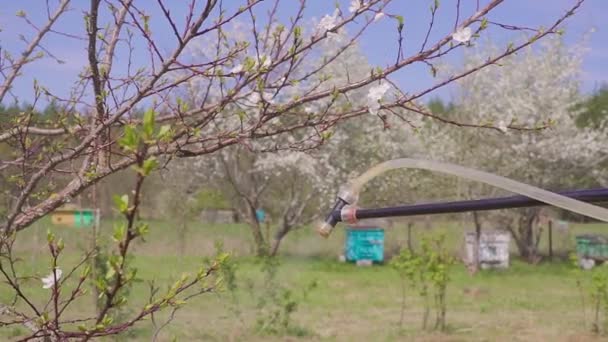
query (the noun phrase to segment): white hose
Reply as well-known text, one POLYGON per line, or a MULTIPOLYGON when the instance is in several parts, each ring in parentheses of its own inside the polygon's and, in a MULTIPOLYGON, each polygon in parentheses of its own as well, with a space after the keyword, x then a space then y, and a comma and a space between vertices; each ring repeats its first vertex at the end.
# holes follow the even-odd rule
POLYGON ((342 196, 353 198, 356 200, 362 187, 372 179, 385 172, 396 169, 405 168, 421 169, 444 173, 475 181, 482 182, 515 193, 555 206, 564 209, 602 221, 608 222, 608 209, 580 201, 548 191, 503 177, 501 176, 448 163, 439 162, 406 158, 402 158, 384 162, 373 167, 352 181, 342 193, 340 197, 344 199, 342 196))

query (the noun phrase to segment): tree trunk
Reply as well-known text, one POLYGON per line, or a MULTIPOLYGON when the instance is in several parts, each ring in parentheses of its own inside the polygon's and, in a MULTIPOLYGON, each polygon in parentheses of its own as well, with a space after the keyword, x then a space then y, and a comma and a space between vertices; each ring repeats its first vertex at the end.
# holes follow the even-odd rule
POLYGON ((516 222, 517 228, 516 230, 511 227, 508 228, 515 241, 521 257, 529 263, 535 263, 539 261, 538 247, 540 240, 540 233, 535 231, 535 224, 537 220, 539 212, 538 208, 533 208, 531 209, 526 209, 516 222))
POLYGON ((247 204, 245 209, 246 215, 245 214, 246 221, 250 228, 254 238, 255 250, 256 256, 260 257, 268 255, 268 247, 267 242, 264 236, 261 225, 257 218, 256 213, 256 208, 247 204))
POLYGON ((268 252, 267 244, 264 238, 259 222, 255 220, 249 224, 253 234, 256 251, 256 255, 262 257, 260 256, 265 256, 269 253, 268 252))
POLYGON ((282 238, 278 238, 274 237, 276 238, 274 239, 271 247, 269 253, 269 255, 273 257, 277 255, 280 244, 282 240, 282 238))
POLYGON ((279 246, 283 239, 288 233, 291 229, 292 228, 289 224, 283 223, 282 227, 277 232, 275 235, 270 251, 269 255, 275 257, 278 252, 279 246))

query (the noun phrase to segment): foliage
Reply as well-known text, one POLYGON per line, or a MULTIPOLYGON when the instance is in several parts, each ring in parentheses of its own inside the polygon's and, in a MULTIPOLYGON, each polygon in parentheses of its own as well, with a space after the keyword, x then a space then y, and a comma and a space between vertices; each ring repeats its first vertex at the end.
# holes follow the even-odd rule
POLYGON ((230 298, 230 305, 229 310, 241 326, 248 323, 242 312, 249 310, 239 298, 238 291, 245 289, 248 295, 254 302, 255 319, 252 328, 254 332, 263 335, 283 335, 304 336, 310 334, 307 329, 294 323, 292 316, 298 309, 301 302, 307 300, 309 292, 317 288, 317 281, 313 280, 304 287, 291 287, 280 281, 278 277, 278 272, 280 268, 280 262, 278 258, 268 256, 257 258, 255 262, 256 270, 256 278, 261 277, 261 283, 247 277, 236 277, 238 264, 233 263, 231 267, 225 268, 231 276, 226 276, 228 293, 230 298))
POLYGON ((221 191, 213 189, 202 189, 196 193, 196 204, 197 208, 206 209, 231 209, 229 202, 221 191))
POLYGON ((36 315, 31 318, 24 314, 17 314, 17 319, 14 323, 25 324, 31 331, 30 339, 41 338, 63 340, 70 338, 79 338, 87 340, 93 337, 113 336, 125 333, 124 337, 132 336, 137 331, 132 328, 134 324, 162 309, 171 308, 174 312, 190 298, 215 290, 221 283, 221 278, 214 276, 229 257, 223 252, 207 266, 202 266, 194 277, 185 274, 165 291, 161 292, 156 289, 145 306, 134 311, 123 310, 129 300, 130 289, 137 280, 138 269, 132 265, 133 256, 131 248, 136 240, 142 240, 149 232, 149 225, 138 220, 138 212, 142 197, 142 189, 144 181, 158 166, 157 158, 149 155, 150 148, 164 138, 164 130, 156 124, 154 111, 149 111, 144 114, 142 125, 125 126, 123 135, 119 140, 120 147, 136 161, 132 168, 136 175, 134 189, 129 194, 114 195, 115 209, 124 218, 114 224, 110 245, 102 250, 99 246, 85 254, 81 261, 64 275, 59 263, 66 246, 63 239, 58 237, 49 230, 47 239, 51 262, 51 273, 42 279, 43 287, 50 290, 48 303, 53 303, 52 307, 35 304, 22 292, 18 283, 19 279, 14 266, 16 261, 12 251, 16 230, 10 236, 13 241, 2 239, 0 269, 18 298, 26 302, 36 315), (74 319, 66 316, 67 308, 82 300, 87 291, 83 286, 91 281, 95 285, 97 306, 90 319, 74 319), (62 291, 66 281, 72 276, 78 280, 75 289, 62 291), (199 289, 193 290, 196 285, 199 289), (208 283, 213 278, 214 282, 208 283))
POLYGON ((318 286, 315 279, 303 288, 299 289, 292 289, 280 283, 276 276, 280 266, 280 259, 269 257, 260 258, 263 283, 261 288, 252 293, 257 300, 256 307, 258 311, 255 328, 258 333, 276 335, 305 335, 307 330, 292 323, 292 316, 298 309, 299 304, 307 298, 309 292, 318 286))
MULTIPOLYGON (((454 260, 445 248, 445 237, 441 235, 431 238, 423 238, 420 245, 420 253, 412 253, 408 249, 404 249, 400 254, 391 260, 391 265, 399 274, 401 278, 403 288, 405 289, 405 282, 409 282, 411 286, 417 290, 419 295, 423 299, 424 307, 424 312, 422 322, 422 328, 427 330, 428 324, 428 319, 432 308, 435 312, 435 323, 432 329, 446 330, 447 298, 447 287, 451 279, 449 275, 450 267, 454 262, 454 260)), ((405 298, 405 290, 402 290, 402 301, 401 316, 399 325, 402 327, 405 298)))
MULTIPOLYGON (((438 338, 437 332, 420 330, 423 302, 413 289, 409 289, 403 331, 396 331, 395 326, 398 316, 401 286, 397 272, 389 266, 363 268, 335 261, 343 242, 340 238, 320 242, 313 229, 298 230, 283 243, 290 256, 280 257, 281 265, 277 274, 277 283, 292 289, 294 294, 301 293, 298 289, 316 279, 320 285, 298 304, 298 309, 292 317, 293 325, 305 328, 309 335, 303 339, 368 340, 430 340, 438 338)), ((515 333, 524 340, 559 340, 558 336, 589 338, 591 311, 587 312, 588 323, 583 324, 580 311, 580 300, 571 266, 557 259, 532 266, 515 259, 506 270, 487 270, 472 277, 461 264, 450 268, 450 282, 448 286, 448 336, 438 337, 459 340, 510 340, 515 333)), ((239 340, 258 341, 294 339, 290 337, 254 335, 257 300, 247 288, 249 279, 254 282, 256 291, 261 289, 263 278, 259 263, 250 257, 248 229, 245 225, 210 225, 202 229, 193 229, 188 238, 189 252, 184 255, 172 241, 176 241, 175 221, 148 221, 152 230, 145 244, 136 243, 134 264, 143 283, 135 283, 126 305, 133 311, 148 301, 148 279, 155 279, 155 285, 162 290, 170 286, 185 273, 191 273, 201 262, 201 255, 214 255, 215 247, 208 241, 225 240, 225 250, 232 252, 231 261, 236 264, 238 306, 243 322, 233 313, 229 290, 202 296, 181 307, 168 327, 162 330, 156 341, 170 340, 173 335, 181 340, 239 340), (191 322, 211 322, 207 324, 195 324, 191 322)), ((59 236, 63 237, 66 247, 59 262, 63 269, 78 262, 81 250, 70 246, 86 245, 87 237, 80 228, 52 227, 46 219, 24 232, 14 248, 23 258, 16 266, 24 274, 47 274, 48 267, 39 249, 45 246, 44 234, 49 227, 59 236), (42 237, 40 244, 34 244, 37 234, 42 237)), ((413 229, 414 240, 439 232, 446 233, 446 247, 453 256, 460 253, 464 228, 451 221, 433 223, 433 229, 413 229)), ((88 317, 93 311, 91 298, 86 294, 82 302, 69 308, 71 317, 88 317)), ((602 233, 608 228, 607 224, 572 224, 570 234, 602 233)), ((140 332, 133 341, 150 341, 154 327, 148 318, 133 327, 140 332)), ((49 289, 43 289, 36 278, 23 286, 33 298, 46 299, 49 289)), ((17 323, 19 337, 10 337, 11 326, 0 327, 0 340, 11 341, 26 337, 29 330, 17 323)), ((390 240, 406 241, 406 230, 402 224, 388 232, 390 240)), ((5 282, 0 287, 0 302, 11 303, 12 293, 5 282)), ((170 312, 154 314, 159 327, 170 312)), ((101 231, 111 231, 113 223, 104 219, 101 231)), ((63 294, 76 283, 67 281, 63 294)), ((228 280, 223 276, 222 286, 228 290, 228 280)))
POLYGON ((592 333, 605 335, 608 334, 608 272, 605 266, 601 266, 595 267, 590 270, 582 270, 579 263, 579 258, 573 254, 570 259, 575 268, 573 269, 576 276, 576 284, 581 296, 580 304, 583 315, 584 324, 587 325, 587 310, 589 310, 591 319, 590 325, 592 333), (590 304, 588 309, 586 303, 590 304))
POLYGON ((579 105, 581 112, 575 121, 579 127, 588 127, 597 129, 602 128, 605 126, 608 115, 608 85, 603 85, 587 99, 579 105))

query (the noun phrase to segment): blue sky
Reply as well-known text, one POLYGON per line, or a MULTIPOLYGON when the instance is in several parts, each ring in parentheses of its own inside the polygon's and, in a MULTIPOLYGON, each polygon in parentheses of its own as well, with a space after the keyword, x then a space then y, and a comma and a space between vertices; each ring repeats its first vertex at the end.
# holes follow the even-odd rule
MULTIPOLYGON (((587 0, 577 14, 566 22, 565 40, 569 44, 580 42, 584 35, 594 29, 587 42, 588 51, 583 62, 582 89, 586 94, 608 80, 608 27, 606 16, 608 12, 608 0, 587 0)), ((69 40, 53 34, 45 43, 45 47, 67 63, 59 64, 48 58, 26 68, 21 79, 14 85, 14 92, 23 102, 32 97, 32 84, 34 78, 49 88, 57 89, 59 94, 66 95, 72 82, 87 62, 85 47, 83 41, 69 40)), ((549 25, 575 1, 569 0, 507 0, 491 14, 491 20, 525 26, 549 25)), ((15 14, 19 10, 25 10, 34 21, 41 22, 46 14, 43 0, 13 1, 4 0, 0 10, 0 47, 18 54, 26 45, 17 37, 21 34, 31 38, 32 32, 15 14)), ((386 65, 395 59, 396 23, 386 18, 364 35, 360 42, 361 49, 372 65, 386 65)), ((430 0, 396 0, 387 11, 401 15, 405 18, 406 41, 406 53, 413 53, 419 45, 428 25, 430 0)), ((415 91, 427 87, 434 82, 426 68, 419 66, 396 74, 393 78, 404 90, 415 91)), ((434 33, 431 37, 439 37, 452 31, 455 20, 454 14, 455 0, 443 0, 434 33)), ((57 24, 61 31, 84 34, 83 8, 75 8, 57 24)), ((160 14, 150 1, 150 12, 152 19, 152 29, 158 38, 162 48, 168 51, 174 44, 164 25, 155 26, 160 14)), ((333 11, 334 1, 324 0, 308 0, 307 18, 318 18, 333 11)), ((510 32, 489 30, 486 36, 495 41, 506 43, 518 36, 510 32)), ((168 1, 175 17, 183 16, 183 0, 168 1)), ((292 13, 289 3, 296 0, 285 0, 280 12, 285 18, 292 13)), ((476 0, 462 0, 463 10, 469 15, 476 0)), ((435 95, 449 100, 452 90, 448 88, 437 91, 435 95)), ((450 58, 447 62, 458 63, 461 51, 450 58)), ((86 1, 73 1, 73 7, 86 5, 86 1)), ((342 0, 343 9, 347 9, 347 0, 342 0)), ((234 5, 243 1, 230 0, 234 5)), ((146 63, 142 54, 140 63, 146 63)))

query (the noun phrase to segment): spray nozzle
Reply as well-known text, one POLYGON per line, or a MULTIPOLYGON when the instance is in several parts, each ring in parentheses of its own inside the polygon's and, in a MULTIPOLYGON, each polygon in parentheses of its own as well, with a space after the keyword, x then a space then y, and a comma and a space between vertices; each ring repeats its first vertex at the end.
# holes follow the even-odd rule
POLYGON ((331 212, 327 216, 324 222, 320 223, 317 229, 318 233, 322 236, 327 238, 331 233, 336 224, 341 220, 341 210, 348 204, 345 200, 340 197, 338 197, 335 203, 331 212))

